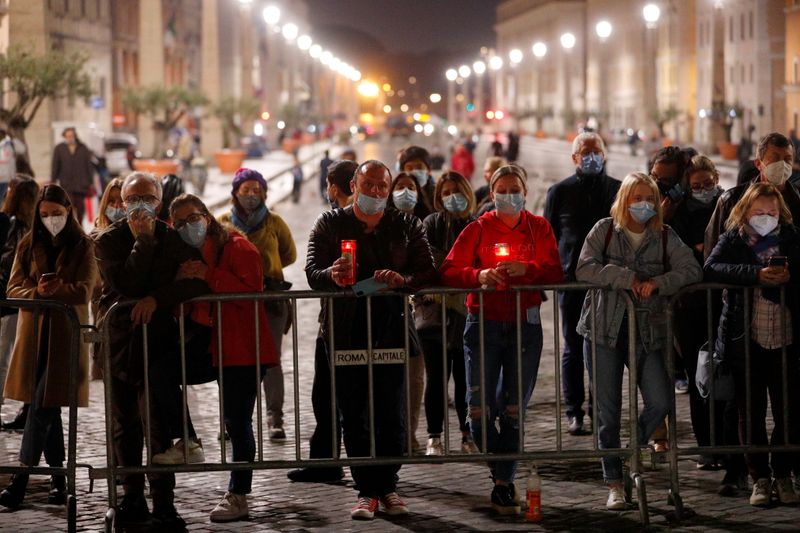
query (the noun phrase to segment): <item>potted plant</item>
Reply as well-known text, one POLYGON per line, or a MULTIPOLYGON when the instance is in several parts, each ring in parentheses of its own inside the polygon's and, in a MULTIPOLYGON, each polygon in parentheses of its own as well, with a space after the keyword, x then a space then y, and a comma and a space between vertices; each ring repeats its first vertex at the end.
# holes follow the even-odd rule
POLYGON ((680 117, 681 112, 678 108, 671 104, 665 109, 658 109, 654 111, 651 117, 654 122, 656 123, 663 147, 670 146, 674 144, 672 139, 668 138, 665 131, 666 124, 675 120, 680 117))
POLYGON ((166 158, 167 140, 169 133, 187 113, 195 108, 206 104, 207 100, 203 94, 195 89, 179 86, 165 87, 155 85, 150 86, 126 88, 123 94, 122 102, 124 107, 137 115, 145 115, 151 120, 154 136, 152 155, 152 159, 138 159, 134 161, 134 169, 151 172, 157 175, 162 175, 170 173, 177 173, 180 163, 177 159, 166 158))
POLYGON ((710 115, 711 120, 720 127, 723 132, 723 140, 717 143, 717 147, 722 158, 728 160, 735 160, 737 157, 738 144, 732 142, 732 129, 736 119, 743 117, 744 109, 739 103, 728 104, 723 101, 715 101, 712 105, 712 109, 710 115))
POLYGON ((240 148, 239 144, 243 134, 242 125, 259 117, 261 107, 259 101, 253 98, 239 98, 232 96, 228 96, 221 99, 212 109, 212 114, 220 120, 222 131, 223 149, 214 154, 220 172, 225 174, 234 173, 242 164, 246 156, 246 152, 240 148))

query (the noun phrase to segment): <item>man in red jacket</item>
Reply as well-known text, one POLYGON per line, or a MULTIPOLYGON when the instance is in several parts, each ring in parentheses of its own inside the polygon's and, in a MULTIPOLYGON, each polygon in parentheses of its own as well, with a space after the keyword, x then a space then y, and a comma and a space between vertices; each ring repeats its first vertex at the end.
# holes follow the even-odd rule
MULTIPOLYGON (((464 336, 464 346, 467 380, 470 429, 474 440, 484 453, 511 453, 519 451, 520 405, 527 406, 535 384, 543 342, 540 316, 541 292, 537 290, 522 291, 518 307, 516 291, 508 290, 510 285, 519 286, 556 283, 563 280, 563 273, 554 235, 549 223, 543 218, 534 215, 524 209, 527 191, 525 170, 515 165, 507 165, 496 170, 490 181, 490 193, 496 207, 465 228, 456 241, 439 272, 445 285, 468 289, 495 288, 483 295, 484 341, 480 341, 480 297, 476 292, 467 295, 468 314, 464 336), (517 316, 521 318, 521 354, 517 350, 517 316), (522 390, 518 390, 518 361, 520 361, 522 390), (481 382, 481 365, 484 369, 485 382, 481 382), (486 360, 481 364, 482 352, 486 360), (495 422, 499 418, 499 432, 495 422)), ((492 507, 500 514, 519 514, 520 508, 513 483, 517 465, 516 461, 493 461, 489 463, 494 484, 491 496, 492 507)))

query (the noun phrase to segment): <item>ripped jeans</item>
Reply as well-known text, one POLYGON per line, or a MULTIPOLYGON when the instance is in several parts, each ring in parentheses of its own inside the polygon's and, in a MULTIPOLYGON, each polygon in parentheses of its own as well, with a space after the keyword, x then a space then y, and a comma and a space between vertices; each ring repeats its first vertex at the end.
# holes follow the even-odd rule
MULTIPOLYGON (((481 388, 481 353, 479 317, 470 314, 467 318, 464 334, 464 349, 467 385, 467 401, 469 408, 469 425, 472 436, 479 449, 491 453, 513 453, 519 451, 519 418, 517 380, 517 338, 516 323, 485 320, 484 331, 486 421, 486 450, 483 449, 482 432, 481 388)), ((533 391, 538 371, 543 341, 541 324, 522 322, 522 394, 523 406, 527 406, 533 391)), ((517 461, 489 461, 493 479, 509 482, 513 482, 517 467, 517 461)))

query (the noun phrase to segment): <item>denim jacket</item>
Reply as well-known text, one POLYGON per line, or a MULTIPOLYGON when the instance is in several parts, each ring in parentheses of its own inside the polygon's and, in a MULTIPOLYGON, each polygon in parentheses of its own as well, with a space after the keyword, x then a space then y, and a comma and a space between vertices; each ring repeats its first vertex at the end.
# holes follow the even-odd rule
MULTIPOLYGON (((663 348, 666 336, 666 318, 667 296, 673 295, 682 287, 702 280, 702 270, 690 250, 670 227, 664 225, 665 233, 649 229, 638 249, 634 250, 622 228, 615 225, 612 229, 611 237, 606 248, 606 238, 613 218, 606 218, 599 221, 589 233, 582 248, 576 272, 577 281, 591 283, 606 288, 597 292, 596 303, 597 342, 607 346, 616 346, 621 326, 627 310, 626 299, 617 291, 630 290, 636 277, 641 281, 652 280, 657 284, 657 292, 645 301, 634 301, 636 310, 637 339, 648 352, 663 348), (663 257, 665 237, 667 258, 663 257)), ((587 338, 591 338, 591 291, 585 299, 577 332, 587 338)))

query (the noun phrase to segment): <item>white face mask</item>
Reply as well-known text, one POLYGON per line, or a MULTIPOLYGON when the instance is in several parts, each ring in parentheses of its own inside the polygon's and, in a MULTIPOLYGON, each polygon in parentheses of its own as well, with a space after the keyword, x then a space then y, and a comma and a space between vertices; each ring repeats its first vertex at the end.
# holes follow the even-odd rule
POLYGON ((764 214, 766 215, 755 215, 749 218, 748 223, 752 229, 756 231, 762 237, 767 235, 773 231, 778 226, 779 222, 778 217, 764 214))
POLYGON ((67 220, 67 215, 54 215, 41 219, 43 224, 50 234, 54 237, 60 233, 64 228, 66 224, 67 220))
POLYGON ((792 166, 788 163, 784 161, 776 161, 764 167, 762 171, 765 178, 772 184, 776 186, 782 186, 788 179, 791 175, 792 171, 792 166))

